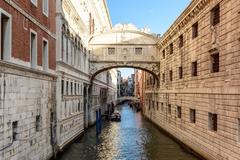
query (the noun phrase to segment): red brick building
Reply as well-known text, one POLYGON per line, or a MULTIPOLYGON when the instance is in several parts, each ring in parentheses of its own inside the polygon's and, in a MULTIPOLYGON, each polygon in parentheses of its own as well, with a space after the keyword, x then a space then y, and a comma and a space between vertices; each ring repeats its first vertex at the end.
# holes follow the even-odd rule
POLYGON ((45 64, 46 65, 45 69, 48 68, 55 71, 55 56, 55 7, 55 0, 16 0, 10 1, 0 0, 1 29, 1 59, 4 60, 13 62, 18 64, 22 64, 26 66, 31 66, 32 68, 43 69, 45 64), (46 54, 46 56, 43 55, 46 54))

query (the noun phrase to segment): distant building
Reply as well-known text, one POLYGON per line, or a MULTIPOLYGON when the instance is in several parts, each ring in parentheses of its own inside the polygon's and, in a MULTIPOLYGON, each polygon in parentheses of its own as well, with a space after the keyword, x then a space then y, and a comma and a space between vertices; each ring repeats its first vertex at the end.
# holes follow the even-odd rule
POLYGON ((121 78, 122 80, 121 75, 121 71, 117 70, 117 96, 120 97, 121 95, 121 78))

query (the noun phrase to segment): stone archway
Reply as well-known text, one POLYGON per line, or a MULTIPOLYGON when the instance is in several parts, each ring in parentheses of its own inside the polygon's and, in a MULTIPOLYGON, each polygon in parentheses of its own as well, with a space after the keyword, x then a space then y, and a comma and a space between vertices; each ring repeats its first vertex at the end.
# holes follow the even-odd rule
POLYGON ((158 81, 159 77, 160 63, 159 59, 159 55, 157 47, 157 43, 160 39, 155 35, 151 34, 146 30, 139 30, 134 26, 130 24, 126 25, 118 25, 111 30, 111 31, 96 35, 92 36, 89 41, 89 48, 91 48, 92 52, 90 55, 90 72, 92 76, 91 79, 93 80, 96 75, 101 72, 112 68, 123 67, 127 67, 140 69, 148 72, 152 74, 158 81))

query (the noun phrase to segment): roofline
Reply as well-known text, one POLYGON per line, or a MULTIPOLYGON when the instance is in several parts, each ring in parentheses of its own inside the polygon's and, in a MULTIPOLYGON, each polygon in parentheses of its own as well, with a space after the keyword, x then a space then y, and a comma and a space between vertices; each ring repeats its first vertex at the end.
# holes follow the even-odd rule
POLYGON ((109 23, 111 28, 112 28, 112 23, 111 18, 109 12, 108 6, 106 0, 103 0, 104 4, 106 10, 109 23))
POLYGON ((90 45, 90 41, 94 38, 98 36, 104 35, 105 34, 120 33, 124 32, 125 33, 133 33, 140 34, 153 39, 156 41, 156 45, 158 43, 160 39, 155 36, 154 35, 139 31, 135 30, 123 30, 125 31, 120 30, 114 31, 116 30, 112 30, 107 32, 102 33, 98 33, 90 37, 88 41, 90 45))

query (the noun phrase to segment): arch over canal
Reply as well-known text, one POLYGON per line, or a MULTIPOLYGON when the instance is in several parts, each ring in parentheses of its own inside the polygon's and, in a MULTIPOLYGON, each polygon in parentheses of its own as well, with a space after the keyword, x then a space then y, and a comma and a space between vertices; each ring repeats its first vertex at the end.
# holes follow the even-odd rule
POLYGON ((91 79, 92 81, 96 75, 106 70, 114 68, 123 67, 140 69, 148 72, 152 74, 158 81, 159 77, 160 64, 158 51, 157 47, 157 43, 159 39, 156 35, 152 34, 146 29, 137 29, 134 25, 130 24, 120 24, 113 27, 111 31, 105 32, 101 34, 94 35, 90 38, 89 43, 89 48, 91 48, 92 52, 90 56, 90 71, 92 76, 91 79))

